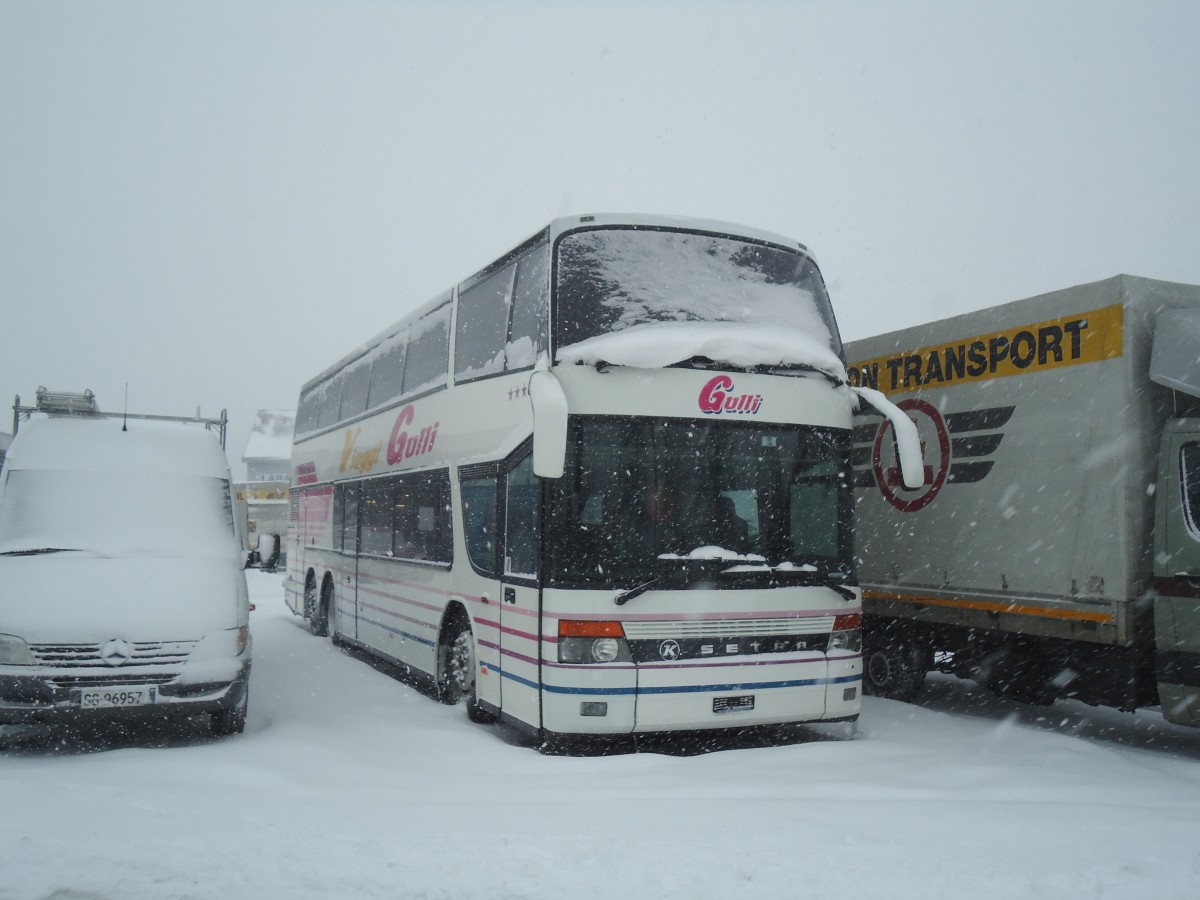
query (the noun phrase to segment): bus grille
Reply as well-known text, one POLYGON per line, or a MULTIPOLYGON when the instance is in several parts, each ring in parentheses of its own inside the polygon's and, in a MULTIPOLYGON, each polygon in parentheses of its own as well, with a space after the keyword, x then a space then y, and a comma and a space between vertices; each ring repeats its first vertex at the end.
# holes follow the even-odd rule
POLYGON ((799 618, 723 620, 694 620, 651 622, 623 622, 625 634, 631 640, 652 640, 714 637, 741 637, 803 635, 829 633, 834 625, 834 616, 820 616, 799 618))

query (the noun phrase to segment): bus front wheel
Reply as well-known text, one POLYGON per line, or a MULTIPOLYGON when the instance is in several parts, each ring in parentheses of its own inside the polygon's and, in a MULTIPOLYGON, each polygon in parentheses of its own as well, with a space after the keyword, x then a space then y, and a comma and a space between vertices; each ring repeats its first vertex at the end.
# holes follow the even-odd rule
POLYGON ((477 696, 476 683, 478 668, 473 637, 469 624, 459 615, 448 628, 439 650, 439 692, 441 701, 451 706, 465 701, 468 718, 477 723, 490 723, 495 721, 495 717, 480 706, 477 696))

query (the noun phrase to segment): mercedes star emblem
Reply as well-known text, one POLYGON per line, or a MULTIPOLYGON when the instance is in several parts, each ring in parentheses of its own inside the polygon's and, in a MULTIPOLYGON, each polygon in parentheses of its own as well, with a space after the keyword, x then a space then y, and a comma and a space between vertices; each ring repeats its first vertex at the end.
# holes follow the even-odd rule
POLYGON ((124 665, 133 657, 133 646, 128 642, 121 639, 113 639, 102 645, 100 649, 100 658, 106 665, 114 667, 124 665))
POLYGON ((672 639, 668 639, 661 642, 658 649, 660 656, 663 660, 670 661, 678 659, 682 651, 679 643, 672 639))

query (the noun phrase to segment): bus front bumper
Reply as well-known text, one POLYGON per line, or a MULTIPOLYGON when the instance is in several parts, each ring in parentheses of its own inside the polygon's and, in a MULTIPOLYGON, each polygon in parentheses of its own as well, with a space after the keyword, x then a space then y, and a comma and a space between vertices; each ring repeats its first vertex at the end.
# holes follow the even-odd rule
POLYGON ((717 729, 852 719, 859 714, 861 703, 862 656, 855 654, 836 656, 812 652, 795 654, 767 654, 741 661, 686 660, 674 663, 643 663, 638 665, 555 667, 547 682, 543 699, 543 726, 549 732, 563 734, 618 734, 717 729))

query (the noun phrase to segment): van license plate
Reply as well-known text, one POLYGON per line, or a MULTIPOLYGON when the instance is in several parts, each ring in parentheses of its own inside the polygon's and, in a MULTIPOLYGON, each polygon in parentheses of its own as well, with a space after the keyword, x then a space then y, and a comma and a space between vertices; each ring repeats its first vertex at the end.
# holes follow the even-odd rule
POLYGON ((713 713, 726 713, 742 711, 750 711, 754 709, 755 699, 754 695, 742 695, 744 696, 724 697, 713 698, 713 713))
POLYGON ((151 687, 115 687, 111 688, 78 688, 77 705, 82 708, 92 709, 133 707, 152 704, 155 702, 155 690, 151 687))

